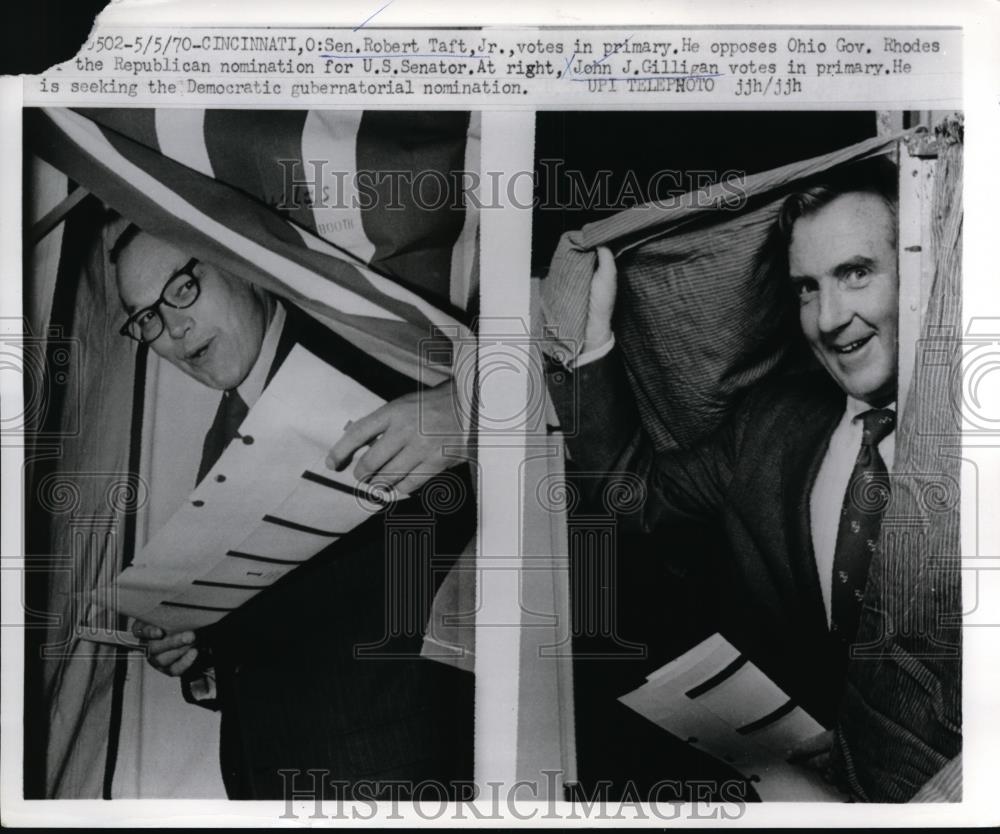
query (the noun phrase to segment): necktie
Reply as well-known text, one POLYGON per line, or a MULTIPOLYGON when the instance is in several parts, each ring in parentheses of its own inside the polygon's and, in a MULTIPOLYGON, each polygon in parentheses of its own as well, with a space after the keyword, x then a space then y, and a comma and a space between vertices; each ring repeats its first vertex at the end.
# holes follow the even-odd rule
POLYGON ((846 663, 849 648, 856 636, 871 557, 878 543, 882 517, 890 496, 887 468, 878 450, 878 445, 895 427, 895 413, 889 409, 873 409, 859 415, 863 423, 862 444, 845 493, 834 555, 831 602, 831 632, 841 648, 846 663))
POLYGON ((235 389, 225 391, 212 424, 205 437, 201 461, 198 472, 197 480, 198 484, 217 461, 228 444, 238 436, 238 429, 248 413, 248 407, 235 389))
MULTIPOLYGON (((224 392, 212 424, 205 436, 202 455, 197 477, 198 484, 218 460, 229 443, 238 436, 238 429, 247 415, 248 406, 235 389, 224 392)), ((198 646, 199 654, 193 666, 184 673, 181 680, 183 697, 187 702, 211 709, 219 709, 218 695, 199 697, 194 694, 196 686, 204 686, 208 677, 214 678, 214 671, 209 672, 214 666, 212 647, 199 641, 198 646)))

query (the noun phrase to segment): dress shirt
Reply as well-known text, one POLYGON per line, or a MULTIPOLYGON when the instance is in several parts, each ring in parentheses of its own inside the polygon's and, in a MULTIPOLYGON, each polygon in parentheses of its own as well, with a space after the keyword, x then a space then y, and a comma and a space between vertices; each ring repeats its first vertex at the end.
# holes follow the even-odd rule
MULTIPOLYGON (((848 396, 845 412, 833 434, 824 456, 810 496, 810 527, 816 563, 828 625, 831 615, 832 571, 841 510, 850 477, 861 446, 863 426, 859 416, 873 406, 848 396)), ((616 344, 613 336, 605 344, 580 354, 568 367, 572 369, 582 367, 607 355, 616 344)), ((891 431, 877 446, 888 471, 892 471, 895 449, 895 431, 891 431)), ((895 411, 896 402, 887 407, 895 411)))
POLYGON ((608 355, 617 343, 613 334, 608 341, 597 347, 581 353, 575 360, 567 363, 567 367, 572 370, 593 362, 608 355))

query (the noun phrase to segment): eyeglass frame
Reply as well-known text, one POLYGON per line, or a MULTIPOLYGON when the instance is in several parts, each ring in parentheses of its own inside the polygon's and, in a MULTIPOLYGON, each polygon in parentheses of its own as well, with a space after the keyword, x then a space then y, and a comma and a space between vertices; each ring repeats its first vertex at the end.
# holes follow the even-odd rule
POLYGON ((194 305, 200 297, 201 291, 201 280, 192 272, 199 262, 198 258, 192 257, 186 264, 169 276, 164 284, 158 299, 152 304, 142 308, 130 315, 120 329, 118 334, 128 337, 140 344, 150 344, 160 337, 167 328, 166 322, 159 308, 164 305, 174 309, 187 309, 194 305), (183 274, 194 280, 196 291, 194 297, 188 304, 178 305, 171 303, 165 296, 166 291, 174 281, 183 274), (147 340, 136 337, 131 331, 131 326, 139 317, 150 311, 154 312, 161 324, 161 329, 154 338, 147 340))

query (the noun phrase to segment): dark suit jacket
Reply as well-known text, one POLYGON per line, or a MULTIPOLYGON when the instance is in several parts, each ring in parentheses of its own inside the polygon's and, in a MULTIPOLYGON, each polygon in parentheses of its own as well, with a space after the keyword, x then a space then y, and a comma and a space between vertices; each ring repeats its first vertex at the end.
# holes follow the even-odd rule
MULTIPOLYGON (((198 635, 212 649, 222 716, 221 760, 229 798, 281 798, 289 786, 307 793, 322 789, 306 771, 319 769, 325 798, 376 791, 392 780, 400 780, 396 795, 424 779, 451 780, 471 779, 473 683, 471 674, 418 657, 434 591, 475 531, 475 504, 465 467, 448 472, 452 489, 459 475, 464 492, 452 507, 421 500, 433 482, 415 496, 370 519, 236 611, 198 635)), ((416 388, 415 382, 380 364, 291 305, 271 375, 297 343, 389 400, 416 388)))
MULTIPOLYGON (((585 472, 629 473, 617 477, 645 490, 645 499, 618 516, 621 523, 648 532, 674 519, 701 520, 721 524, 731 551, 723 584, 732 591, 720 626, 723 634, 820 722, 831 727, 843 689, 845 669, 830 638, 815 562, 809 519, 810 493, 828 443, 845 406, 845 396, 825 373, 801 375, 758 387, 719 432, 691 451, 657 454, 639 426, 639 417, 616 351, 562 379, 550 375, 550 388, 561 422, 570 428, 566 442, 576 468, 585 472), (571 395, 574 384, 584 405, 572 414, 571 395), (591 402, 603 404, 600 408, 586 406, 591 402)), ((594 499, 593 478, 581 479, 582 488, 594 499)))

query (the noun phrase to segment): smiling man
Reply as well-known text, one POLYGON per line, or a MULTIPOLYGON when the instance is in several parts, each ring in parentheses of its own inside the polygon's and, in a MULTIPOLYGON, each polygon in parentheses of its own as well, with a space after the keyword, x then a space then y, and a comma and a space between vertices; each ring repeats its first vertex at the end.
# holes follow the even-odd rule
POLYGON ((898 287, 895 210, 893 204, 880 193, 856 192, 833 196, 828 187, 819 187, 792 197, 785 205, 781 218, 781 228, 787 234, 789 276, 800 303, 800 322, 805 337, 818 360, 842 390, 851 397, 878 406, 894 399, 897 359, 898 287))
MULTIPOLYGON (((893 463, 897 368, 898 294, 895 167, 879 163, 863 165, 785 199, 770 243, 778 245, 791 292, 797 300, 802 333, 821 368, 760 383, 744 400, 720 430, 695 447, 679 452, 657 452, 643 429, 610 326, 617 291, 615 263, 609 250, 598 250, 598 266, 592 281, 584 348, 573 372, 588 405, 574 414, 564 393, 574 386, 549 384, 561 421, 578 428, 566 441, 576 468, 586 473, 606 473, 606 479, 584 478, 580 488, 592 494, 626 473, 640 478, 645 493, 636 510, 618 517, 625 526, 651 533, 681 519, 721 525, 730 546, 725 581, 735 589, 719 630, 825 727, 834 727, 846 681, 847 664, 861 615, 869 566, 889 493, 888 473, 893 463)), ((823 758, 829 745, 828 733, 809 752, 823 758)))

